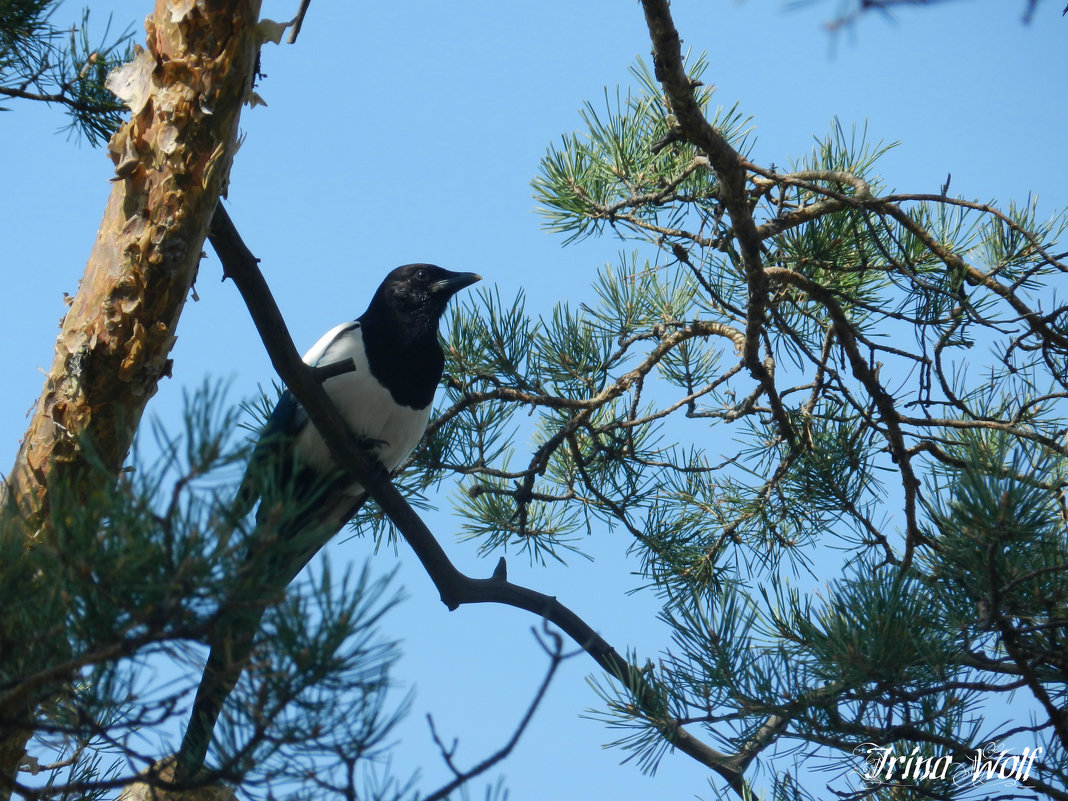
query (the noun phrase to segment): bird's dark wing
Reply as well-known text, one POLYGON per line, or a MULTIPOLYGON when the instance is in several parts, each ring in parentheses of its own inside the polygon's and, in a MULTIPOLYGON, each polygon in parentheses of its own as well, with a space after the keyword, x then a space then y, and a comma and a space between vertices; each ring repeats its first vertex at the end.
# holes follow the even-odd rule
POLYGON ((292 440, 308 421, 307 413, 289 390, 285 390, 277 402, 261 432, 251 455, 234 504, 234 511, 238 519, 245 518, 262 495, 269 494, 272 485, 279 486, 292 477, 292 440))
MULTIPOLYGON (((307 413, 290 390, 284 390, 261 431, 245 472, 233 506, 236 519, 240 520, 248 515, 258 500, 266 496, 278 496, 281 489, 288 487, 292 497, 298 499, 307 494, 315 482, 313 475, 305 475, 294 462, 293 441, 309 421, 307 413)), ((353 321, 336 325, 315 343, 303 357, 304 362, 315 367, 333 344, 360 323, 353 321)))

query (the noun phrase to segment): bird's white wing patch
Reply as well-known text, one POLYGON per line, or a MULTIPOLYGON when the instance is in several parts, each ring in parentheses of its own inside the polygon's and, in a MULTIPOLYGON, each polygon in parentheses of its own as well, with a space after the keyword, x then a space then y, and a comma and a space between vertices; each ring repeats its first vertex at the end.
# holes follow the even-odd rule
POLYGON ((358 323, 352 321, 339 324, 329 330, 306 352, 302 358, 305 363, 311 365, 317 365, 331 344, 338 338, 339 334, 346 329, 354 326, 358 327, 358 323))

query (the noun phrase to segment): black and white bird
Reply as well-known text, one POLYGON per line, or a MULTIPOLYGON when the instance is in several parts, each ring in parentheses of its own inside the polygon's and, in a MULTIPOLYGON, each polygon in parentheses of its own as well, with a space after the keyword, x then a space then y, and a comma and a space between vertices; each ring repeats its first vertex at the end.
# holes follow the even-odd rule
MULTIPOLYGON (((311 366, 349 365, 324 380, 322 384, 354 435, 364 443, 387 471, 392 472, 418 445, 426 429, 435 392, 441 378, 445 359, 438 341, 438 325, 451 296, 481 279, 471 272, 454 272, 429 264, 409 264, 389 272, 360 318, 331 328, 302 358, 311 366)), ((280 398, 261 433, 235 504, 237 517, 246 516, 258 500, 256 532, 271 527, 272 520, 280 521, 270 536, 268 554, 254 542, 240 594, 267 595, 281 591, 328 540, 349 521, 366 497, 363 488, 339 468, 302 406, 287 389, 280 398)), ((248 659, 264 607, 238 598, 231 605, 240 612, 220 616, 183 744, 178 754, 176 779, 187 780, 202 766, 223 701, 236 683, 248 659)))
MULTIPOLYGON (((302 358, 311 366, 326 367, 351 361, 352 368, 327 378, 322 384, 353 433, 364 442, 386 470, 392 472, 412 452, 424 434, 445 361, 438 340, 438 326, 449 300, 457 292, 481 279, 476 273, 454 272, 429 264, 411 264, 394 269, 378 288, 366 311, 358 319, 332 327, 302 358)), ((314 513, 302 528, 316 525, 337 532, 352 516, 365 497, 361 485, 343 476, 324 487, 322 480, 338 470, 325 443, 294 396, 287 389, 281 397, 261 433, 239 495, 239 512, 247 513, 252 504, 270 494, 263 481, 277 483, 279 469, 292 464, 296 475, 286 475, 288 498, 301 502, 317 488, 314 513)))

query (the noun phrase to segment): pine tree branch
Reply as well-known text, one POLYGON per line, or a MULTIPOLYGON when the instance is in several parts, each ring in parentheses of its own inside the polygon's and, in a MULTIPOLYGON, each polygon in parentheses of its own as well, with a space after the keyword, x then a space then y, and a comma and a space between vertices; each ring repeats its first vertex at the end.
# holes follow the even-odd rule
POLYGON ((766 393, 781 435, 794 448, 797 433, 775 388, 773 375, 758 353, 766 322, 769 282, 763 267, 761 252, 762 242, 754 220, 746 186, 747 179, 746 160, 706 118, 695 95, 696 84, 686 72, 681 53, 681 40, 670 13, 668 0, 642 0, 647 25, 652 41, 655 76, 661 84, 683 136, 706 155, 719 180, 719 198, 730 217, 748 287, 744 358, 749 371, 766 393))
POLYGON ((801 289, 826 308, 833 322, 836 338, 845 352, 855 378, 862 384, 875 405, 887 430, 886 438, 894 461, 900 473, 904 492, 904 510, 906 518, 906 548, 901 567, 907 568, 911 563, 916 546, 928 541, 919 528, 917 511, 920 483, 911 464, 911 454, 906 445, 902 421, 893 397, 885 390, 874 371, 859 349, 857 334, 834 295, 826 288, 799 273, 783 268, 766 268, 768 276, 801 289))
POLYGON ((941 243, 933 235, 894 203, 882 203, 879 208, 894 219, 918 239, 950 269, 961 272, 970 285, 984 287, 1007 302, 1028 324, 1032 331, 1042 340, 1057 347, 1062 352, 1068 352, 1068 337, 1052 329, 1047 318, 1040 315, 1019 298, 1012 287, 1002 284, 992 274, 988 274, 968 263, 960 256, 952 252, 941 243))
POLYGON ((0 37, 3 41, 4 63, 0 71, 4 85, 0 87, 0 96, 56 104, 65 108, 72 120, 70 127, 79 129, 93 145, 107 140, 119 127, 127 110, 123 103, 105 88, 106 75, 130 56, 129 51, 121 55, 117 49, 131 37, 129 29, 110 42, 105 39, 95 46, 91 44, 88 35, 89 9, 83 12, 81 25, 59 31, 49 20, 53 4, 35 1, 10 4, 11 18, 0 18, 0 37), (58 45, 54 40, 70 37, 68 46, 58 45))
POLYGON ((61 93, 40 93, 27 91, 23 88, 8 87, 0 86, 0 95, 9 97, 64 105, 69 109, 80 113, 95 114, 103 114, 116 112, 124 108, 118 101, 114 103, 93 103, 76 99, 67 94, 68 86, 63 86, 61 93))

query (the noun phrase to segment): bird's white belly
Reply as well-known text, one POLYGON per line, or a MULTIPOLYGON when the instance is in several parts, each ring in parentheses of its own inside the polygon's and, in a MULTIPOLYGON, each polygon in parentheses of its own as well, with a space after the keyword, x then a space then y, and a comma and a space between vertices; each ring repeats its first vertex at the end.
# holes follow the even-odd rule
MULTIPOLYGON (((430 416, 432 403, 420 410, 396 403, 389 391, 371 374, 362 342, 362 331, 358 325, 342 324, 327 332, 303 358, 308 364, 327 365, 351 359, 355 368, 325 380, 323 386, 354 434, 374 441, 373 453, 390 473, 412 452, 423 436, 430 416)), ((295 453, 302 462, 322 472, 332 471, 337 467, 325 442, 309 421, 294 438, 295 453)), ((363 488, 354 481, 344 492, 338 504, 345 507, 347 500, 363 495, 363 488)))
MULTIPOLYGON (((352 432, 360 436, 375 440, 374 454, 387 470, 392 471, 405 459, 418 444, 425 430, 430 414, 430 406, 419 410, 396 404, 387 390, 379 384, 364 370, 329 378, 324 385, 352 432)), ((296 451, 305 463, 323 472, 336 468, 325 442, 310 423, 296 437, 296 451)), ((359 488, 351 494, 359 494, 359 488)))

